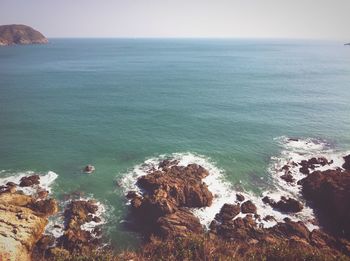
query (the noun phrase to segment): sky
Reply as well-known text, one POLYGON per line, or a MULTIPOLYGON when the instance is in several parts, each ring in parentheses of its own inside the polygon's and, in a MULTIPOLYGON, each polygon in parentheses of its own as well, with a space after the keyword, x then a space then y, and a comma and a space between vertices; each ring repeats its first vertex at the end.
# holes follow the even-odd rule
POLYGON ((330 39, 350 41, 350 0, 0 0, 0 24, 26 24, 38 30, 48 37, 125 37, 129 38, 144 37, 202 37, 267 38, 330 39))

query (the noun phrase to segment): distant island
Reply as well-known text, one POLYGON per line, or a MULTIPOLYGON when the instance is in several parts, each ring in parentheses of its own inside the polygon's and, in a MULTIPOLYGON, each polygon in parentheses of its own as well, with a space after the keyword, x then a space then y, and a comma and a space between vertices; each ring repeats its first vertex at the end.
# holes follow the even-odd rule
POLYGON ((347 43, 343 45, 350 46, 350 43, 347 43))
POLYGON ((15 25, 4 25, 0 26, 0 46, 16 45, 39 44, 44 44, 48 43, 48 39, 41 33, 28 26, 24 25, 17 25, 13 24, 15 25))

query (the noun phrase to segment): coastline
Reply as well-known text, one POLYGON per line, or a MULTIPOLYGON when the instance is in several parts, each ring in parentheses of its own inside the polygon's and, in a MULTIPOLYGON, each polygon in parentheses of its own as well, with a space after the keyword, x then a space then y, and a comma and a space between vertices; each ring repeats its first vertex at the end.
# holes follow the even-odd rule
MULTIPOLYGON (((125 194, 129 199, 129 207, 131 211, 126 219, 126 228, 144 235, 146 242, 141 248, 145 251, 157 245, 157 240, 149 242, 147 238, 157 237, 164 238, 166 243, 172 238, 178 238, 182 240, 204 240, 208 237, 214 242, 225 242, 246 249, 243 256, 250 253, 246 248, 246 242, 255 249, 267 243, 274 245, 291 244, 290 239, 308 252, 321 247, 320 254, 333 258, 350 255, 349 234, 338 234, 344 227, 335 229, 329 222, 343 224, 341 221, 329 220, 325 224, 323 218, 319 218, 320 209, 317 203, 323 192, 320 187, 313 192, 314 187, 317 182, 336 182, 339 177, 345 178, 350 164, 350 157, 343 152, 334 151, 325 143, 319 140, 290 138, 282 137, 280 141, 283 148, 281 155, 273 157, 269 169, 276 190, 266 191, 259 196, 245 191, 235 190, 224 178, 224 173, 205 157, 192 154, 172 154, 150 159, 137 166, 126 175, 118 183, 123 189, 125 194), (153 175, 161 175, 165 179, 153 179, 153 175), (166 191, 173 186, 177 188, 177 192, 166 191), (194 181, 186 180, 193 175, 194 181), (143 231, 145 226, 149 228, 147 232, 143 231), (141 223, 136 219, 141 216, 141 223), (184 234, 182 227, 187 227, 184 234), (327 181, 323 176, 330 177, 327 181), (145 182, 139 182, 146 177, 145 182), (154 190, 154 186, 160 189, 154 190), (178 174, 181 179, 177 179, 178 174)), ((87 199, 77 192, 66 197, 65 202, 59 202, 60 208, 47 216, 60 216, 60 219, 50 219, 49 225, 37 236, 30 248, 36 258, 54 259, 59 255, 86 255, 92 251, 100 251, 111 247, 101 241, 101 229, 106 221, 104 217, 105 207, 92 199, 87 199)), ((0 197, 16 197, 22 193, 33 200, 40 191, 46 191, 45 198, 50 195, 52 185, 58 174, 50 172, 45 175, 39 175, 40 181, 21 187, 24 179, 32 180, 35 174, 30 172, 14 177, 0 178, 3 191, 0 197), (15 186, 17 191, 12 191, 10 185, 15 186)), ((339 181, 345 187, 345 191, 350 188, 350 183, 339 181)), ((340 220, 347 214, 346 209, 339 213, 340 220)), ((334 196, 326 195, 322 200, 331 200, 334 196)), ((347 201, 348 196, 344 195, 337 198, 347 201)), ((341 193, 337 186, 331 193, 341 193)), ((124 251, 119 255, 130 255, 124 251)))

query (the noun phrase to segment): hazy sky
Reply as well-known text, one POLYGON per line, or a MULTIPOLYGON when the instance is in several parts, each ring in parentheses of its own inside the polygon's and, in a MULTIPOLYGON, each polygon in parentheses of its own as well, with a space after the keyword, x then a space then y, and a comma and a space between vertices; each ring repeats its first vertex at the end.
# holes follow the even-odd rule
POLYGON ((29 25, 37 29, 49 37, 253 37, 276 38, 323 38, 345 40, 350 40, 350 0, 0 0, 0 24, 20 23, 29 25))

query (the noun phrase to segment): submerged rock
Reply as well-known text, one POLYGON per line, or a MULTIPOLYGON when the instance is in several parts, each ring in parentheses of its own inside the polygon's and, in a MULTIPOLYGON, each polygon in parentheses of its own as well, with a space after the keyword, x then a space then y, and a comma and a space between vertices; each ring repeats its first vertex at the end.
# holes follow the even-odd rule
POLYGON ((88 174, 90 174, 95 171, 95 167, 94 166, 89 164, 90 165, 88 165, 84 168, 84 172, 88 174))

